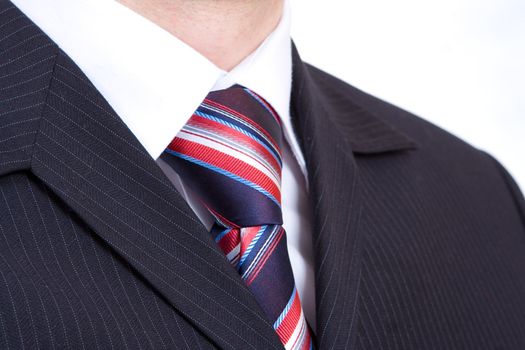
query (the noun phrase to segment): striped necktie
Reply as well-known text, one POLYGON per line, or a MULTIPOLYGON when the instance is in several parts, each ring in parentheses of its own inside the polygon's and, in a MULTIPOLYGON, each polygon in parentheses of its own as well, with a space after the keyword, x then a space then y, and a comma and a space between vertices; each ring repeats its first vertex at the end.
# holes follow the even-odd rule
POLYGON ((287 250, 285 231, 282 226, 281 197, 280 187, 282 166, 281 147, 283 136, 280 118, 268 103, 249 89, 236 85, 224 90, 211 92, 161 156, 180 175, 186 186, 192 189, 216 220, 210 233, 256 298, 286 349, 312 349, 313 345, 309 328, 305 319, 296 287, 287 250))

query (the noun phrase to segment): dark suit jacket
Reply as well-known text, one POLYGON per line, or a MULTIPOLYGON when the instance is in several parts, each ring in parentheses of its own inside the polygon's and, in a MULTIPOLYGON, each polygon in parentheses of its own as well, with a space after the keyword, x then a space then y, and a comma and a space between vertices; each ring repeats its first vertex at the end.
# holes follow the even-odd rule
MULTIPOLYGON (((8 1, 0 0, 0 349, 150 349, 176 348, 185 349, 278 349, 282 346, 254 299, 196 217, 139 142, 74 63, 26 17, 8 1)), ((314 222, 315 269, 318 349, 525 349, 525 215, 523 198, 513 180, 495 160, 436 127, 397 108, 372 97, 301 61, 294 49, 291 116, 307 162, 314 222)))

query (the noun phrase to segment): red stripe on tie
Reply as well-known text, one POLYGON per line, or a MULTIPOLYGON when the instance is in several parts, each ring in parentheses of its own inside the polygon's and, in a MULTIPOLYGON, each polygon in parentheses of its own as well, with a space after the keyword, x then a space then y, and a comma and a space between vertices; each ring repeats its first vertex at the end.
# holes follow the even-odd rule
POLYGON ((305 337, 306 337, 306 341, 304 341, 303 345, 302 350, 309 350, 311 345, 311 342, 312 340, 309 332, 306 332, 305 337))
POLYGON ((219 109, 227 112, 241 119, 260 132, 266 136, 275 149, 281 149, 277 145, 277 143, 273 137, 266 130, 256 123, 250 118, 232 109, 217 102, 207 99, 203 100, 208 104, 215 107, 219 109))
POLYGON ((254 270, 250 273, 249 278, 245 281, 248 286, 252 283, 264 266, 266 262, 273 252, 280 241, 284 234, 284 228, 280 227, 278 232, 273 241, 270 245, 263 254, 263 255, 257 263, 257 265, 254 270))
POLYGON ((294 297, 294 300, 288 312, 276 331, 283 344, 286 344, 292 335, 297 326, 300 319, 301 311, 301 306, 299 296, 296 290, 294 297))
POLYGON ((243 162, 236 158, 208 147, 201 144, 176 137, 172 142, 169 148, 177 151, 193 158, 195 158, 231 173, 241 178, 253 183, 266 191, 270 194, 280 203, 280 190, 268 176, 259 170, 252 166, 243 162))
POLYGON ((253 157, 241 148, 248 148, 263 158, 266 162, 270 163, 271 171, 278 173, 281 166, 278 163, 273 155, 264 147, 260 143, 256 142, 250 137, 239 131, 231 128, 230 127, 215 121, 194 114, 187 124, 199 129, 201 129, 223 137, 230 140, 233 144, 240 145, 243 147, 234 148, 227 144, 216 139, 210 138, 200 134, 198 136, 211 140, 231 149, 238 151, 250 157, 253 157))
POLYGON ((222 237, 218 243, 219 246, 226 255, 228 254, 238 245, 239 241, 239 229, 231 229, 227 234, 222 237))
POLYGON ((301 327, 290 349, 295 349, 297 345, 298 344, 302 344, 304 345, 305 338, 306 326, 305 322, 301 322, 301 320, 299 320, 301 327))
POLYGON ((301 320, 302 324, 301 326, 301 330, 299 333, 299 335, 290 349, 295 349, 297 343, 300 345, 300 350, 309 350, 311 345, 312 339, 310 333, 309 327, 305 320, 301 320))

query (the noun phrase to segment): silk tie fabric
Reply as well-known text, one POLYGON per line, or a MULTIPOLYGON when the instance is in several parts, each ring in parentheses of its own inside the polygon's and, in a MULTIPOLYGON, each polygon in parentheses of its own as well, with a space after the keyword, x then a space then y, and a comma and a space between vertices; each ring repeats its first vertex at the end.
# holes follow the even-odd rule
POLYGON ((282 226, 281 197, 280 189, 282 164, 281 147, 283 140, 281 121, 278 115, 266 101, 250 90, 239 85, 235 85, 225 90, 211 92, 161 156, 181 177, 184 184, 192 189, 216 220, 211 232, 216 242, 252 292, 268 318, 286 349, 313 349, 313 343, 294 281, 293 274, 287 250, 285 231, 282 226))

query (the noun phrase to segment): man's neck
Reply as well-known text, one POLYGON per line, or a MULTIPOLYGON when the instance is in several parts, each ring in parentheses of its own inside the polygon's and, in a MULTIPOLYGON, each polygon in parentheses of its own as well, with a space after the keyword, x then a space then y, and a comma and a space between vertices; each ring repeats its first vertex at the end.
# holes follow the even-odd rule
POLYGON ((282 14, 283 6, 283 0, 117 0, 121 3, 155 23, 192 47, 206 57, 221 69, 229 71, 255 50, 274 29, 278 24, 282 14))

